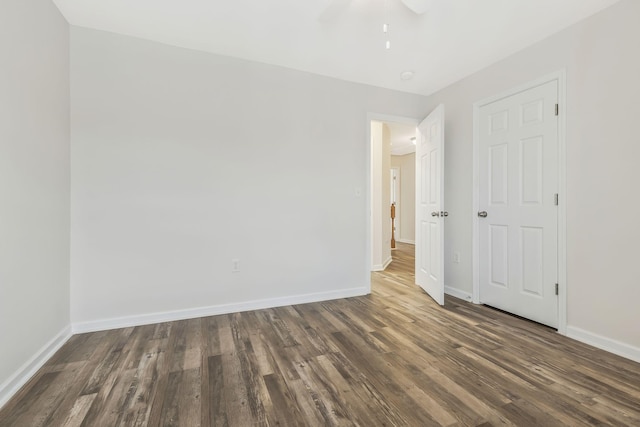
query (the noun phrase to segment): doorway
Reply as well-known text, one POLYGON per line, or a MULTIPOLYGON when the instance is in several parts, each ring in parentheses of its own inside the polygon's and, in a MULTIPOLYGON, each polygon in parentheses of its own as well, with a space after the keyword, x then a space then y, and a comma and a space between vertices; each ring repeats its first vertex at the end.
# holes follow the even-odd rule
POLYGON ((392 235, 398 243, 413 244, 415 239, 415 171, 415 142, 417 121, 413 119, 393 116, 370 114, 368 118, 370 183, 368 205, 370 206, 368 247, 370 263, 370 271, 384 271, 392 260, 392 235), (391 216, 394 201, 396 229, 394 234, 391 216))
POLYGON ((444 305, 444 266, 443 262, 444 220, 448 214, 444 208, 444 119, 444 105, 438 105, 421 123, 411 119, 383 117, 369 114, 368 123, 371 186, 368 193, 371 208, 370 215, 367 219, 371 228, 367 245, 371 261, 371 271, 384 270, 388 264, 384 263, 380 269, 377 262, 384 261, 387 249, 391 260, 390 242, 383 238, 390 235, 390 221, 383 218, 391 212, 388 194, 390 184, 389 175, 390 171, 385 153, 390 151, 389 127, 394 123, 411 124, 410 133, 406 138, 415 149, 413 165, 415 174, 414 187, 411 197, 415 204, 413 221, 414 227, 412 236, 415 243, 415 260, 414 271, 415 283, 419 286, 440 305, 444 305), (377 187, 381 181, 382 191, 377 187), (377 227, 383 227, 382 232, 377 227))
POLYGON ((400 221, 401 217, 400 196, 400 168, 396 165, 394 165, 392 160, 391 164, 390 175, 390 193, 391 215, 391 249, 396 250, 396 243, 397 239, 400 234, 400 221))

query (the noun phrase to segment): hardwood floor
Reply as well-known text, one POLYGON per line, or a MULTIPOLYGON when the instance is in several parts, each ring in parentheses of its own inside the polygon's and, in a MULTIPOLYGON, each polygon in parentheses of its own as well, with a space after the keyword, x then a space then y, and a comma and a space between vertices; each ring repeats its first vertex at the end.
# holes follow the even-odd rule
POLYGON ((515 425, 519 426, 640 425, 640 365, 566 338, 545 327, 448 296, 442 309, 413 284, 413 246, 400 244, 387 271, 373 274, 373 292, 370 296, 225 315, 79 335, 73 337, 0 412, 0 426, 263 426, 287 425, 310 426, 339 425, 390 426, 515 425))

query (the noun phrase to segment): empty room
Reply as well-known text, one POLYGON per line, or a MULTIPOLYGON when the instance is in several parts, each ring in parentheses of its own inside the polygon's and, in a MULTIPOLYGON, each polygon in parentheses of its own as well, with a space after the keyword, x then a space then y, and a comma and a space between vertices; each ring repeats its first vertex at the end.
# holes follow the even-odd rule
POLYGON ((0 426, 523 426, 640 425, 640 198, 640 145, 635 121, 640 115, 640 2, 636 0, 178 0, 1 0, 0 5, 0 426))

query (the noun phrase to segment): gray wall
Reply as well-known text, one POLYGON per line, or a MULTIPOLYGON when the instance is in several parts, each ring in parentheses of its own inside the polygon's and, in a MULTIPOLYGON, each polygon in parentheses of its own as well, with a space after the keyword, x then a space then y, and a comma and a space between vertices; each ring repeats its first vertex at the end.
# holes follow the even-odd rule
POLYGON ((72 320, 88 328, 104 326, 104 322, 150 314, 257 301, 286 301, 291 297, 310 295, 321 298, 364 287, 368 279, 366 252, 367 178, 367 112, 371 112, 419 118, 425 114, 426 98, 337 80, 266 65, 177 48, 110 33, 73 27, 71 33, 72 129, 72 266, 71 270, 72 320), (240 259, 241 272, 232 274, 232 259, 240 259), (363 190, 356 198, 356 188, 363 190))
POLYGON ((0 405, 16 385, 16 377, 31 359, 69 326, 69 133, 69 42, 68 25, 50 1, 3 0, 0 4, 0 330, 0 405))
POLYGON ((473 103, 566 67, 568 104, 561 107, 567 114, 567 180, 568 332, 574 335, 584 332, 636 348, 640 348, 640 313, 638 309, 640 268, 638 243, 640 239, 638 187, 640 170, 637 165, 640 152, 636 119, 640 116, 640 26, 636 23, 640 13, 640 1, 627 0, 514 55, 429 97, 430 108, 442 102, 446 109, 446 207, 450 213, 446 228, 447 241, 445 251, 447 285, 472 293, 471 245, 472 229, 472 177, 473 103), (461 252, 461 264, 452 264, 453 251, 461 252))

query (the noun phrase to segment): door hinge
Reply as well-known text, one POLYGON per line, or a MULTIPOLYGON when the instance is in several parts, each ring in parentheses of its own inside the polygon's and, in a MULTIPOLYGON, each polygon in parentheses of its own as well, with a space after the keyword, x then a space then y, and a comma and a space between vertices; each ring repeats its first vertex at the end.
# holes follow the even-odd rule
POLYGON ((559 285, 557 282, 555 285, 555 295, 559 295, 559 285))
POLYGON ((555 105, 555 116, 558 116, 559 114, 559 105, 557 102, 555 105))
POLYGON ((557 207, 559 204, 559 197, 558 193, 555 193, 554 198, 554 203, 557 207))

